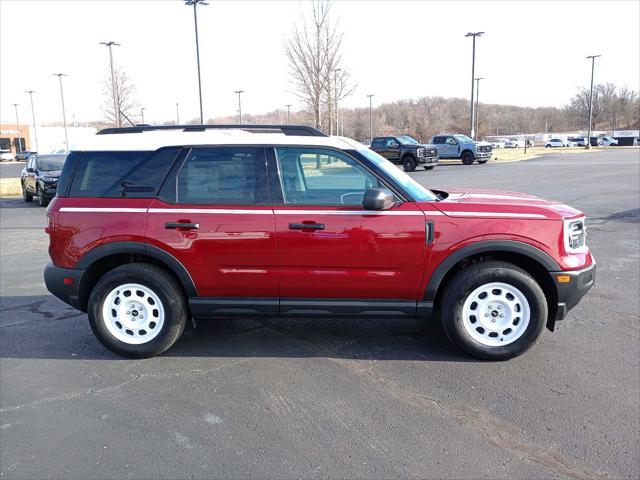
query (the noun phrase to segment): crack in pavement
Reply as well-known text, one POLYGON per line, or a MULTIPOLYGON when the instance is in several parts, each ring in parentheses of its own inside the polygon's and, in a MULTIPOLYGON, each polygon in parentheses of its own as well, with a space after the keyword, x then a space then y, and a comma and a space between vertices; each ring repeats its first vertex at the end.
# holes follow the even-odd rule
POLYGON ((424 394, 415 393, 403 388, 391 380, 373 371, 372 366, 373 360, 366 362, 370 365, 366 368, 359 365, 360 360, 348 360, 330 357, 336 352, 331 352, 314 345, 305 338, 293 335, 280 327, 270 325, 265 322, 265 326, 280 334, 304 343, 314 350, 321 354, 329 361, 339 366, 350 369, 360 376, 373 381, 385 392, 401 402, 422 409, 426 408, 453 418, 469 428, 478 432, 491 443, 496 446, 514 453, 523 459, 540 464, 556 474, 562 475, 581 480, 601 480, 610 478, 606 475, 589 471, 574 465, 560 454, 551 449, 530 443, 521 439, 521 430, 515 426, 499 419, 489 413, 465 404, 455 406, 446 404, 424 394))

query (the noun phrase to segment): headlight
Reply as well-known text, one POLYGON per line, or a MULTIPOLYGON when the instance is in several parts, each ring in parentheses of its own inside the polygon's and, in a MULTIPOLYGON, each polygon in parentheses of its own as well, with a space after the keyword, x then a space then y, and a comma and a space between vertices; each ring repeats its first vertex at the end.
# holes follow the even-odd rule
POLYGON ((52 183, 58 180, 58 177, 54 177, 44 176, 40 178, 45 182, 48 183, 52 183))
POLYGON ((583 217, 578 219, 564 220, 564 245, 566 253, 581 253, 586 251, 586 227, 585 218, 583 217))
POLYGON ((426 155, 426 149, 424 148, 419 148, 417 151, 417 156, 420 157, 425 157, 426 155))

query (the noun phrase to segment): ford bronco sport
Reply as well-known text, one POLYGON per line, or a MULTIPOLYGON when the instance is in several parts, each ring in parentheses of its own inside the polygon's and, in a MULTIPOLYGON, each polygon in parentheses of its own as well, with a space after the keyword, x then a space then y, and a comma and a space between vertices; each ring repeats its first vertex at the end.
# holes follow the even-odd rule
POLYGON ((509 359, 531 348, 545 326, 553 330, 556 321, 565 317, 595 282, 595 263, 586 245, 585 216, 571 207, 523 194, 500 192, 428 190, 385 159, 352 139, 326 136, 313 128, 289 126, 170 126, 105 129, 68 155, 55 196, 47 210, 51 262, 44 271, 48 291, 87 314, 95 335, 108 349, 127 357, 147 357, 161 353, 173 345, 191 320, 238 316, 279 316, 439 317, 449 338, 468 353, 484 359, 509 359))

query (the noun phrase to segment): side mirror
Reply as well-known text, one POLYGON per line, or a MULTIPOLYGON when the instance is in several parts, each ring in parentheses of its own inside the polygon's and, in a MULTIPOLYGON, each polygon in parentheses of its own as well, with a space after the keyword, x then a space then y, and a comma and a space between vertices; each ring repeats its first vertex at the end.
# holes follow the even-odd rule
POLYGON ((373 188, 369 188, 365 193, 362 204, 364 209, 382 211, 390 209, 395 205, 394 196, 392 192, 389 189, 381 187, 377 187, 373 188))
POLYGON ((30 167, 28 168, 26 168, 26 172, 29 173, 35 173, 35 169, 30 167))

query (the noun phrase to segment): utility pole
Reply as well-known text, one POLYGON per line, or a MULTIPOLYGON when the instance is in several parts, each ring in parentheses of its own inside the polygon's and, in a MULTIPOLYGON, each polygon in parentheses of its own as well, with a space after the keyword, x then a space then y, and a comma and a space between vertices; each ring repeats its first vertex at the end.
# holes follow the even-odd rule
POLYGON ((176 103, 176 125, 180 125, 179 108, 179 103, 176 103))
POLYGON ((19 121, 18 116, 18 110, 17 108, 19 104, 15 103, 11 105, 13 105, 15 110, 16 123, 17 137, 16 150, 16 154, 21 152, 21 137, 19 121))
POLYGON ((470 137, 475 140, 474 121, 474 97, 475 75, 475 51, 476 37, 482 36, 486 32, 470 32, 465 35, 465 37, 472 37, 472 61, 471 84, 471 94, 470 109, 471 113, 470 118, 470 137))
POLYGON ((239 91, 234 91, 238 96, 238 124, 241 125, 242 123, 242 117, 241 98, 241 94, 245 92, 242 90, 237 90, 239 91))
POLYGON ((30 95, 30 100, 32 113, 32 117, 34 132, 34 137, 36 149, 37 152, 38 150, 37 128, 36 126, 35 113, 33 101, 33 94, 36 91, 30 90, 25 91, 30 95))
POLYGON ((65 137, 65 144, 66 150, 68 153, 69 149, 68 135, 67 128, 66 117, 64 97, 63 92, 62 77, 68 75, 61 73, 51 74, 59 78, 59 80, 61 99, 62 110, 63 118, 63 122, 65 137))
POLYGON ((145 122, 144 117, 144 113, 145 107, 141 107, 141 123, 144 124, 145 122))
POLYGON ((372 94, 368 94, 367 97, 369 97, 369 116, 370 136, 370 144, 371 144, 373 136, 372 119, 372 98, 376 95, 372 94))
POLYGON ((475 115, 475 131, 477 137, 479 130, 479 82, 484 79, 484 77, 480 77, 475 79, 476 81, 476 94, 475 115))
POLYGON ((112 90, 114 109, 114 117, 115 127, 119 128, 121 126, 120 117, 118 97, 115 76, 114 64, 113 59, 112 46, 120 46, 120 44, 116 42, 112 41, 106 42, 100 42, 100 44, 107 46, 109 50, 110 66, 111 72, 112 90))
POLYGON ((287 124, 290 124, 290 108, 292 105, 293 104, 288 104, 286 105, 287 109, 287 124))
POLYGON ((340 135, 339 134, 339 121, 338 98, 338 73, 341 69, 337 68, 335 69, 334 70, 334 98, 335 104, 336 126, 336 136, 340 135))
POLYGON ((591 59, 592 63, 591 76, 591 81, 589 101, 589 108, 588 131, 588 135, 585 149, 591 149, 592 120, 593 100, 594 73, 595 63, 595 59, 603 55, 591 55, 591 56, 584 57, 588 59, 591 59))
POLYGON ((185 0, 185 5, 189 6, 193 6, 194 22, 195 33, 196 51, 197 68, 198 78, 199 100, 200 114, 200 122, 202 126, 204 124, 202 95, 201 76, 200 62, 199 49, 198 30, 197 13, 197 6, 200 5, 205 6, 209 4, 203 0, 185 0))

